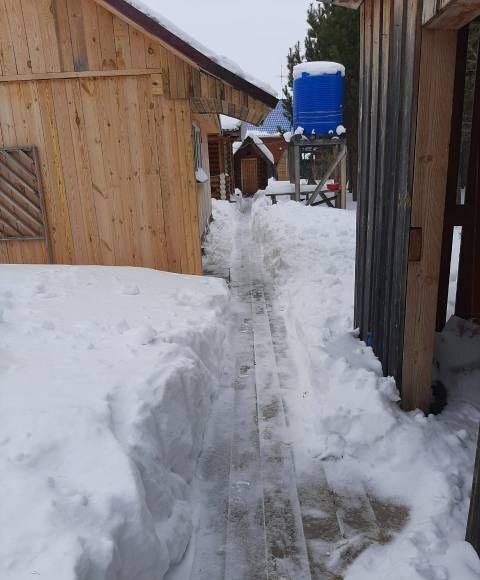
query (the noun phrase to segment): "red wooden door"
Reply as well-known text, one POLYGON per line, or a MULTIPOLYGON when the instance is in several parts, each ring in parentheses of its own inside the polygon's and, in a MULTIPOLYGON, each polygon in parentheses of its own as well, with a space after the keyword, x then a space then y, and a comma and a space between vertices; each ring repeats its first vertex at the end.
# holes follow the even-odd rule
POLYGON ((245 195, 250 195, 255 194, 258 190, 258 181, 257 158, 246 158, 241 160, 241 175, 242 193, 245 195))

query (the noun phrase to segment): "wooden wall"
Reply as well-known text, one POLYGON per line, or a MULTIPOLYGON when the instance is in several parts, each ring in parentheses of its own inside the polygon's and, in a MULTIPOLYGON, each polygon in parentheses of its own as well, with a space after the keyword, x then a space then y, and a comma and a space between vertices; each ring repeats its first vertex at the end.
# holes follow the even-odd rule
POLYGON ((400 387, 402 374, 407 262, 412 194, 416 112, 416 99, 420 50, 421 3, 408 0, 365 0, 361 8, 361 95, 359 161, 359 190, 355 308, 355 323, 360 329, 361 337, 371 345, 382 362, 385 374, 395 376, 400 387))
MULTIPOLYGON (((37 146, 39 155, 53 259, 55 263, 78 264, 137 265, 188 273, 201 273, 200 236, 210 215, 208 186, 197 187, 193 166, 192 123, 193 111, 202 113, 207 120, 216 109, 234 111, 236 116, 255 122, 261 120, 269 111, 267 106, 200 70, 192 63, 107 10, 94 0, 0 0, 0 146, 37 146)), ((44 263, 47 259, 43 241, 0 241, 0 261, 44 263)), ((205 144, 205 160, 208 168, 208 151, 205 144)))

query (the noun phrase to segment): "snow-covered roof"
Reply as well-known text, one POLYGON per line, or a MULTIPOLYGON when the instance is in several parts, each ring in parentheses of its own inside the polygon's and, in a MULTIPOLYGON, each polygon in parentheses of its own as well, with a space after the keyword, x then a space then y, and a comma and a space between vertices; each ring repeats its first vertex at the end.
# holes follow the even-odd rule
POLYGON ((283 131, 291 131, 292 125, 286 116, 282 99, 280 100, 275 109, 273 109, 262 124, 263 125, 257 126, 247 123, 243 125, 246 131, 257 133, 259 136, 274 135, 279 135, 279 128, 283 131))
POLYGON ((312 76, 333 75, 339 73, 343 76, 345 76, 345 66, 338 63, 326 61, 314 61, 312 62, 306 62, 296 65, 293 70, 294 81, 295 80, 301 77, 304 72, 312 76))
POLYGON ((244 71, 235 62, 224 56, 218 55, 194 39, 158 12, 155 6, 155 0, 105 0, 108 5, 128 19, 133 21, 148 32, 156 36, 195 62, 203 69, 257 98, 272 107, 275 106, 276 91, 269 85, 256 79, 244 71))
POLYGON ((234 155, 241 149, 243 145, 246 145, 248 141, 252 141, 268 161, 274 165, 275 164, 274 155, 257 135, 253 132, 248 132, 245 138, 241 144, 235 147, 236 144, 234 143, 233 151, 234 155))
POLYGON ((224 115, 220 115, 221 128, 224 130, 229 131, 233 131, 239 129, 242 123, 242 121, 241 120, 224 115))

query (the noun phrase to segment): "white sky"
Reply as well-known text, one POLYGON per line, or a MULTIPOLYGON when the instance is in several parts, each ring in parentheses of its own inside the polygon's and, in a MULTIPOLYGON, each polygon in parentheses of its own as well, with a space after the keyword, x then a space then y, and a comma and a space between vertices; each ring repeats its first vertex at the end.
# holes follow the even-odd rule
POLYGON ((280 79, 281 65, 286 75, 286 57, 289 47, 299 40, 303 43, 306 30, 306 12, 309 5, 313 0, 143 0, 144 3, 154 8, 181 29, 216 53, 227 57, 238 63, 246 72, 271 85, 280 95, 281 83, 280 79))

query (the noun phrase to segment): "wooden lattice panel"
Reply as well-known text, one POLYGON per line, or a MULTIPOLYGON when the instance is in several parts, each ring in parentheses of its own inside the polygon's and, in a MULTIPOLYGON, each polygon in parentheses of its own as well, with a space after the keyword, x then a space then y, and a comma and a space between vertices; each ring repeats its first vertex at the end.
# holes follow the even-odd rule
POLYGON ((0 240, 19 240, 46 239, 46 230, 44 206, 36 152, 34 147, 23 147, 21 148, 0 148, 0 240))

